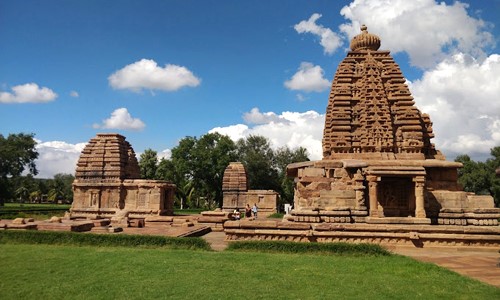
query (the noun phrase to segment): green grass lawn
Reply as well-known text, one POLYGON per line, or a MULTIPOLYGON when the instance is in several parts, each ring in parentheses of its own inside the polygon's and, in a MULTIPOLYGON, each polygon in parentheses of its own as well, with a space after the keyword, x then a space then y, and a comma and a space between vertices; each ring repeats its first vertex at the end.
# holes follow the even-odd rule
POLYGON ((30 218, 33 218, 37 220, 42 220, 47 219, 53 216, 63 216, 65 212, 70 209, 71 205, 67 204, 43 204, 21 203, 5 203, 5 205, 0 207, 0 219, 30 218))
POLYGON ((196 208, 192 208, 194 209, 174 209, 174 215, 184 215, 199 214, 203 211, 206 211, 206 209, 196 208))
POLYGON ((42 209, 68 209, 72 206, 69 204, 49 204, 27 203, 5 203, 3 207, 1 206, 0 205, 0 210, 23 210, 42 209))
POLYGON ((371 299, 500 299, 500 289, 484 284, 431 264, 424 264, 402 256, 369 256, 289 254, 226 251, 221 252, 136 248, 130 247, 104 247, 12 244, 0 244, 0 299, 156 299, 371 299))

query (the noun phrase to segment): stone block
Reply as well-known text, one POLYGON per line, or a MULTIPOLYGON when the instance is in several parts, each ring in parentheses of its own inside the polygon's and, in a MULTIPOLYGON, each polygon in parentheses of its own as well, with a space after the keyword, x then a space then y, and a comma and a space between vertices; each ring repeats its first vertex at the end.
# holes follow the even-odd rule
POLYGON ((430 192, 443 209, 448 209, 467 208, 467 193, 459 191, 453 191, 438 190, 434 191, 430 191, 430 192))
POLYGON ((280 222, 279 224, 278 222, 277 228, 281 229, 292 230, 306 230, 311 229, 311 225, 309 224, 303 223, 285 222, 280 222))
POLYGON ((143 228, 145 225, 145 220, 143 219, 129 219, 128 226, 131 227, 143 228))
POLYGON ((324 177, 326 176, 324 168, 318 168, 310 167, 308 168, 302 169, 302 177, 324 177))
POLYGON ((276 221, 259 221, 255 220, 253 221, 242 221, 240 224, 240 228, 249 228, 270 229, 274 229, 278 227, 278 222, 276 221))
POLYGON ((494 208, 494 198, 488 195, 467 195, 467 208, 494 208))
POLYGON ((184 218, 174 218, 173 220, 173 224, 179 224, 187 222, 188 220, 184 218))
POLYGON ((107 232, 112 233, 122 232, 123 230, 123 228, 119 226, 111 226, 107 227, 107 232))
POLYGON ((229 218, 225 217, 216 217, 202 216, 198 218, 198 222, 201 223, 224 223, 224 222, 229 220, 229 218))
POLYGON ((23 224, 26 224, 26 222, 24 218, 16 218, 10 223, 13 224, 19 225, 23 224))
POLYGON ((49 221, 51 223, 60 223, 62 222, 62 218, 55 216, 54 216, 50 218, 49 221))
POLYGON ((173 217, 169 216, 149 216, 145 217, 145 222, 164 222, 169 223, 173 221, 173 217))
POLYGON ((204 211, 200 213, 202 216, 217 217, 226 217, 228 216, 228 212, 220 211, 204 211))
POLYGON ((420 239, 419 234, 418 232, 409 232, 409 238, 412 240, 418 240, 420 239))
POLYGON ((240 221, 229 221, 231 220, 224 222, 224 228, 239 228, 240 226, 240 221))

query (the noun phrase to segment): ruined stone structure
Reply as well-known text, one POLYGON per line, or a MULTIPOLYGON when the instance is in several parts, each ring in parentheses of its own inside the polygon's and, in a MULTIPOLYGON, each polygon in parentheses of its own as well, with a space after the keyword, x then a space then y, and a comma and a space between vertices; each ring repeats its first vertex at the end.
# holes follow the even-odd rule
POLYGON ((247 204, 251 205, 252 207, 255 202, 259 208, 259 216, 265 217, 277 212, 277 208, 279 195, 277 192, 270 190, 248 190, 247 177, 246 171, 242 163, 238 162, 231 162, 225 170, 223 180, 223 184, 222 188, 223 192, 223 211, 232 212, 236 209, 243 213, 247 204))
POLYGON ((375 35, 369 33, 364 25, 362 32, 351 41, 351 50, 339 65, 333 80, 327 108, 323 138, 323 160, 291 164, 287 169, 288 175, 295 178, 294 210, 287 219, 288 223, 263 224, 251 234, 235 223, 228 223, 226 233, 229 239, 262 238, 319 241, 359 241, 425 244, 481 245, 500 245, 499 209, 494 207, 493 198, 464 192, 457 182, 457 168, 462 167, 460 163, 446 161, 444 157, 430 141, 434 136, 429 115, 420 112, 416 106, 400 69, 388 51, 379 51, 380 39, 375 35))
POLYGON ((154 180, 141 180, 139 166, 133 149, 123 136, 116 134, 98 134, 95 138, 91 139, 82 152, 77 165, 75 179, 73 184, 74 198, 70 213, 71 218, 85 218, 108 217, 114 221, 125 225, 128 218, 137 218, 154 215, 173 215, 173 201, 175 189, 175 185, 169 182, 154 180))

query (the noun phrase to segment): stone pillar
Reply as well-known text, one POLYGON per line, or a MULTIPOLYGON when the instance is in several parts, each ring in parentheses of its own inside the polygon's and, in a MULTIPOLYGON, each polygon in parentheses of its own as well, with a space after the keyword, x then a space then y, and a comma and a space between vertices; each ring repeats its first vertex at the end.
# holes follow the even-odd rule
POLYGON ((424 193, 425 177, 423 176, 418 176, 413 179, 415 183, 415 217, 418 218, 426 218, 426 215, 424 205, 424 193))
POLYGON ((358 170, 356 174, 354 176, 355 183, 354 187, 356 200, 356 210, 362 210, 366 211, 367 209, 365 201, 364 189, 365 189, 364 184, 363 186, 364 178, 361 172, 361 170, 358 170))
POLYGON ((369 197, 370 209, 369 216, 372 217, 379 217, 378 206, 377 189, 378 183, 377 176, 367 176, 368 183, 369 189, 369 197))

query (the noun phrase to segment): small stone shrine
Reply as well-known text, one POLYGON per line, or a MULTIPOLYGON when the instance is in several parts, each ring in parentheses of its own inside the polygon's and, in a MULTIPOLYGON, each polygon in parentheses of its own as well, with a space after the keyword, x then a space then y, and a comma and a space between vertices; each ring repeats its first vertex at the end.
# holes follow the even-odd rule
POLYGON ((70 213, 70 218, 87 218, 92 219, 102 217, 107 217, 119 223, 130 218, 141 218, 154 215, 173 215, 173 202, 175 190, 175 185, 166 181, 140 179, 140 169, 133 149, 125 137, 118 134, 97 134, 96 138, 92 138, 83 150, 77 165, 75 179, 73 184, 74 198, 70 213))
POLYGON ((222 191, 223 189, 223 205, 222 210, 226 212, 232 212, 236 209, 243 213, 247 204, 251 206, 255 203, 259 207, 258 216, 266 217, 277 212, 277 207, 279 194, 272 190, 248 190, 247 177, 246 171, 243 164, 240 162, 231 162, 225 170, 223 180, 222 191))
POLYGON ((287 168, 287 175, 295 178, 294 210, 281 222, 268 222, 252 229, 248 224, 225 223, 228 240, 247 239, 280 239, 302 241, 338 241, 391 243, 417 245, 500 246, 500 209, 494 207, 493 197, 464 192, 457 182, 460 163, 447 161, 430 141, 434 136, 429 116, 418 110, 400 69, 388 51, 380 51, 380 38, 368 32, 364 25, 361 33, 353 38, 347 56, 339 65, 333 80, 327 108, 322 144, 323 160, 290 164, 287 168))

